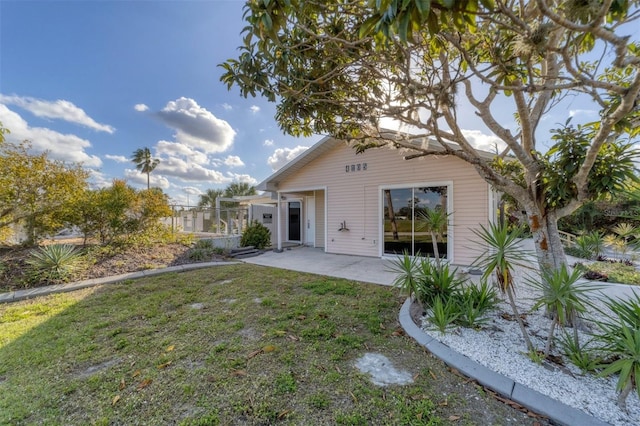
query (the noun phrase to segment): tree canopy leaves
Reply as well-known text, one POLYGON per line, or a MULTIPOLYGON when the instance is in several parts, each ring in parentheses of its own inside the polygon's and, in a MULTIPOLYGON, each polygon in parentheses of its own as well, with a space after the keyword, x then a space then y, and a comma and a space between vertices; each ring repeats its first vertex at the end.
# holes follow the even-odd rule
POLYGON ((611 0, 600 2, 535 0, 526 2, 511 0, 348 0, 334 3, 309 0, 251 0, 246 3, 244 17, 247 23, 238 56, 223 63, 222 81, 230 88, 237 87, 243 96, 263 96, 276 103, 276 118, 282 130, 291 135, 325 134, 352 141, 358 150, 388 145, 416 151, 406 159, 429 155, 452 155, 470 163, 493 187, 513 197, 527 212, 536 241, 548 248, 547 238, 555 232, 557 218, 568 215, 597 192, 615 189, 620 176, 633 174, 633 145, 610 144, 614 140, 640 135, 640 44, 630 36, 640 15, 639 0, 611 0), (588 126, 589 133, 564 133, 563 137, 579 138, 558 148, 580 147, 580 161, 570 173, 553 161, 567 159, 570 155, 545 154, 541 142, 559 143, 541 129, 544 118, 560 116, 562 122, 569 115, 561 102, 571 96, 591 106, 600 117, 588 126), (478 151, 460 123, 460 114, 475 113, 487 130, 501 140, 496 153, 501 160, 509 157, 521 164, 522 174, 516 179, 495 165, 496 161, 478 151), (621 155, 623 159, 617 169, 604 168, 603 159, 621 155), (406 132, 384 130, 385 119, 411 130, 406 132), (547 192, 562 181, 568 185, 548 201, 547 192), (594 168, 599 180, 595 186, 591 180, 594 168))
POLYGON ((50 159, 47 153, 34 154, 30 152, 30 143, 25 141, 19 144, 5 143, 0 144, 0 214, 0 230, 6 229, 15 224, 24 225, 29 241, 34 242, 36 238, 58 230, 63 226, 63 207, 72 200, 87 187, 88 172, 79 165, 66 163, 50 159))

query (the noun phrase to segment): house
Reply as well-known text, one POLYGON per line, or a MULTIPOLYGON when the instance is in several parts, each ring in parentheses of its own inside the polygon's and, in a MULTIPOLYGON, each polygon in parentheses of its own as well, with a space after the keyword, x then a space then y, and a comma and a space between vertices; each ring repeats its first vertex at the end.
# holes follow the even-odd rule
POLYGON ((438 245, 440 254, 453 264, 470 265, 479 253, 472 243, 476 238, 472 230, 494 218, 496 197, 488 184, 471 165, 453 156, 427 156, 406 160, 402 150, 390 148, 374 148, 359 154, 345 142, 328 136, 320 141, 258 185, 259 190, 271 192, 277 203, 277 214, 275 230, 278 250, 288 243, 297 243, 322 248, 328 253, 381 257, 398 255, 405 250, 412 254, 432 254, 431 234, 424 228, 421 216, 427 209, 443 209, 449 216, 448 225, 438 245))

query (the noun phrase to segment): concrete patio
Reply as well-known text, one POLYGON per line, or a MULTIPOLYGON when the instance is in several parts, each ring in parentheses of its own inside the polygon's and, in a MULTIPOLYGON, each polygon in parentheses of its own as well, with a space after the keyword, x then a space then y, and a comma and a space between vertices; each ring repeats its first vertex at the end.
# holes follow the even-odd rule
POLYGON ((390 271, 392 260, 370 257, 329 254, 324 252, 323 249, 300 246, 286 249, 282 252, 269 251, 257 257, 242 259, 247 263, 318 274, 335 277, 384 285, 391 285, 397 275, 390 271))

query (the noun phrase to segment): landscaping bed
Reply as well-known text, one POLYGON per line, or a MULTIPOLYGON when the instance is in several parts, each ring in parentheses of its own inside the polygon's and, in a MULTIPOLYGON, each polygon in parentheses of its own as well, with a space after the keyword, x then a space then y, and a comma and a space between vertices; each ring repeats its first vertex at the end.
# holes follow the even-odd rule
MULTIPOLYGON (((67 281, 73 281, 110 276, 150 269, 154 269, 193 263, 225 260, 220 250, 200 250, 194 244, 173 243, 135 244, 118 246, 114 245, 101 246, 94 244, 83 247, 82 240, 65 240, 64 243, 73 245, 79 253, 83 254, 80 266, 67 281)), ((35 248, 0 248, 0 292, 10 291, 47 285, 53 283, 46 280, 39 280, 30 278, 28 261, 35 248)))

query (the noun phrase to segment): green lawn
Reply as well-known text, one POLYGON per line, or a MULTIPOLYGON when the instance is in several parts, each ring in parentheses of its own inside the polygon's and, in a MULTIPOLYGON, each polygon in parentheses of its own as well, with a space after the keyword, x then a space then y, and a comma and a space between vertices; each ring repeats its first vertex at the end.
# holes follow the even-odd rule
POLYGON ((505 424, 507 417, 514 424, 531 424, 535 421, 488 396, 481 388, 452 373, 411 339, 402 335, 396 318, 403 299, 394 289, 313 275, 248 265, 233 265, 165 275, 0 306, 0 424, 45 424, 49 425, 170 424, 198 425, 231 424, 359 425, 380 424, 505 424), (378 387, 354 367, 355 360, 368 352, 378 352, 390 358, 397 368, 408 370, 415 379, 412 385, 378 387))

